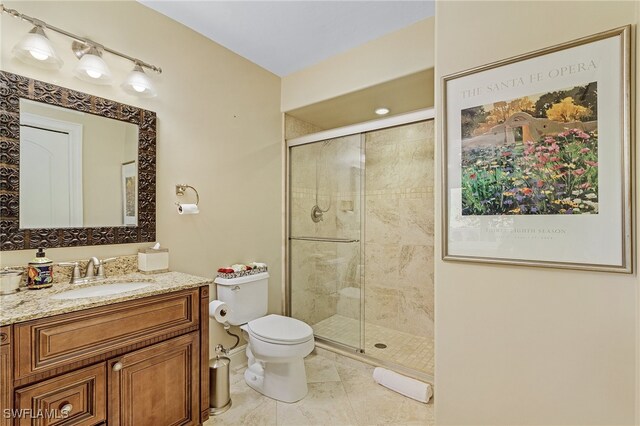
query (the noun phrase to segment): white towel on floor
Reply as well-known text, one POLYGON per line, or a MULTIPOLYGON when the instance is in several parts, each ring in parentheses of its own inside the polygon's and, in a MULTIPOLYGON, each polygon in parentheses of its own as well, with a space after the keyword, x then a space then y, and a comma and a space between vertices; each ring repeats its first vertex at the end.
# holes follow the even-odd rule
POLYGON ((387 369, 379 367, 375 367, 373 374, 373 378, 377 383, 403 395, 424 403, 428 403, 433 394, 430 384, 424 383, 409 377, 407 377, 387 369))

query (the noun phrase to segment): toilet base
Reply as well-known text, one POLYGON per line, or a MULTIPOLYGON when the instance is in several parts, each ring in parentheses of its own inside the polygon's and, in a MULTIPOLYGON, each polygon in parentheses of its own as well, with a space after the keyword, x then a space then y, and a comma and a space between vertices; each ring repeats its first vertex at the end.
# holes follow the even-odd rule
POLYGON ((306 379, 306 373, 303 358, 285 363, 267 363, 257 360, 250 364, 244 374, 246 383, 252 388, 266 396, 279 401, 290 403, 296 402, 304 398, 308 391, 306 379))

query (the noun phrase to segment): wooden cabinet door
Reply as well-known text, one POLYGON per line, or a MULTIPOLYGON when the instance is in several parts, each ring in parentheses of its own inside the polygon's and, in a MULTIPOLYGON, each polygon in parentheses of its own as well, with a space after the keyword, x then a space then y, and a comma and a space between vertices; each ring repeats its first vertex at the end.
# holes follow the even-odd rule
POLYGON ((199 423, 199 334, 195 332, 165 341, 124 355, 108 361, 108 394, 109 402, 108 425, 113 426, 122 426, 195 425, 199 423))
POLYGON ((91 426, 103 422, 106 418, 106 406, 105 393, 106 389, 105 362, 99 364, 52 378, 26 387, 21 388, 15 391, 15 408, 18 409, 19 415, 15 421, 15 425, 48 426, 91 426))

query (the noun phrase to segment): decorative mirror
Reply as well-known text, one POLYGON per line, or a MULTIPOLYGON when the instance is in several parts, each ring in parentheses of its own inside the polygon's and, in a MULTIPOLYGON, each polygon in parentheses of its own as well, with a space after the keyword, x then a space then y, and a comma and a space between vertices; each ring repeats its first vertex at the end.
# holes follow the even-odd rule
POLYGON ((155 241, 156 113, 0 70, 0 250, 9 250, 148 242, 155 241))

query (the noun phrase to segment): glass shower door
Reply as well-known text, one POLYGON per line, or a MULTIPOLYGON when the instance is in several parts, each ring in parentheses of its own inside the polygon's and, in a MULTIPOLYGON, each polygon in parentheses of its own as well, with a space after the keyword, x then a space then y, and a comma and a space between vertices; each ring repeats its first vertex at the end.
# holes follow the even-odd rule
POLYGON ((291 316, 306 322, 313 327, 315 336, 361 350, 363 343, 363 276, 364 272, 361 246, 362 224, 363 147, 361 134, 290 147, 289 156, 289 215, 289 262, 290 310, 291 316))

